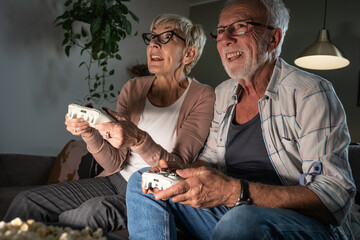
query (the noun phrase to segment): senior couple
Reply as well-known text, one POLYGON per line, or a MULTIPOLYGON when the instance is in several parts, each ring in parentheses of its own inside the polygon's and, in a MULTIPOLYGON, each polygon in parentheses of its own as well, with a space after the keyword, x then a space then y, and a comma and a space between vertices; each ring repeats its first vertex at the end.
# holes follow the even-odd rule
POLYGON ((128 228, 131 239, 177 239, 176 228, 182 229, 197 239, 360 239, 359 222, 351 212, 356 190, 348 161, 348 146, 350 139, 344 110, 332 86, 327 80, 291 66, 279 57, 289 21, 289 13, 281 0, 239 0, 227 2, 220 15, 217 27, 211 33, 226 71, 231 79, 224 81, 215 90, 187 75, 201 56, 206 38, 200 26, 181 16, 170 14, 159 15, 151 24, 150 32, 142 35, 147 48, 147 63, 152 76, 132 79, 125 84, 118 97, 116 112, 108 111, 117 119, 116 123, 97 124, 93 129, 84 120, 64 118, 68 132, 82 137, 88 149, 105 170, 100 177, 46 186, 20 193, 14 200, 7 213, 5 220, 9 221, 15 217, 47 222, 56 222, 80 226, 100 227, 109 232, 128 228), (175 170, 185 180, 165 190, 141 188, 141 173, 150 169, 157 170, 164 168, 175 170))

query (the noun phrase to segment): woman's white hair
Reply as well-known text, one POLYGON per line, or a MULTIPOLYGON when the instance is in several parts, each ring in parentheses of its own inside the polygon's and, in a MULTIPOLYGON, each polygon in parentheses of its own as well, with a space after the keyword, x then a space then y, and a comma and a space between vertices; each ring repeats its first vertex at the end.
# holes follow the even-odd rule
POLYGON ((184 69, 185 75, 189 74, 191 70, 199 60, 202 54, 206 41, 206 37, 203 28, 197 24, 193 24, 190 20, 185 17, 179 15, 173 14, 161 14, 154 19, 150 27, 150 31, 153 31, 156 26, 163 24, 168 24, 168 23, 172 24, 174 29, 178 31, 184 35, 185 43, 186 47, 194 47, 196 50, 196 55, 192 62, 186 65, 184 69))
MULTIPOLYGON (((282 31, 282 38, 278 47, 275 51, 275 57, 279 57, 281 52, 281 48, 284 40, 290 19, 289 11, 286 7, 282 0, 259 0, 257 1, 261 3, 264 5, 268 12, 268 23, 266 24, 276 28, 280 28, 282 31)), ((244 3, 248 2, 253 3, 256 1, 252 0, 228 0, 225 4, 224 9, 231 5, 235 3, 244 3)))

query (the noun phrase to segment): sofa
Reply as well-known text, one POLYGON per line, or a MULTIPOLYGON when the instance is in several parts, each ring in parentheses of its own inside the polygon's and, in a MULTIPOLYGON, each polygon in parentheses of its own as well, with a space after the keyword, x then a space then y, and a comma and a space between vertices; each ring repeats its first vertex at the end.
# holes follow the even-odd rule
MULTIPOLYGON (((86 147, 82 141, 71 140, 57 156, 43 156, 16 154, 8 154, 0 153, 0 220, 2 220, 12 200, 20 191, 49 183, 74 180, 92 177, 101 172, 101 168, 87 151, 86 147)), ((349 147, 349 160, 353 173, 356 186, 360 186, 360 143, 352 143, 349 147)), ((125 230, 114 233, 126 239, 129 236, 125 230)), ((356 199, 357 205, 360 205, 360 192, 358 188, 356 199)), ((180 235, 185 233, 178 232, 180 235)))

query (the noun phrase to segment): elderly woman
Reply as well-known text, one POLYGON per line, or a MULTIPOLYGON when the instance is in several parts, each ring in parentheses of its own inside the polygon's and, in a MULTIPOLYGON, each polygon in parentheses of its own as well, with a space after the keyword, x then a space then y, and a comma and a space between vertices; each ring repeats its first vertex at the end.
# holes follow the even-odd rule
POLYGON ((106 231, 113 231, 126 228, 126 206, 125 197, 127 181, 132 173, 143 167, 157 167, 160 159, 166 160, 170 166, 181 166, 194 160, 206 140, 213 115, 213 107, 215 100, 215 95, 213 89, 187 76, 200 57, 206 40, 202 27, 193 24, 187 18, 177 15, 165 14, 157 17, 150 26, 151 33, 144 33, 142 36, 147 47, 147 55, 148 67, 153 76, 144 77, 131 79, 124 85, 118 97, 116 112, 108 111, 112 116, 118 120, 114 123, 105 123, 96 125, 95 129, 90 127, 87 122, 76 118, 70 119, 65 115, 65 122, 68 131, 75 135, 80 135, 86 143, 89 150, 101 166, 105 169, 101 177, 51 185, 20 193, 14 200, 4 220, 8 221, 16 217, 24 219, 34 219, 38 221, 55 222, 83 227, 88 225, 93 228, 101 227, 106 231))

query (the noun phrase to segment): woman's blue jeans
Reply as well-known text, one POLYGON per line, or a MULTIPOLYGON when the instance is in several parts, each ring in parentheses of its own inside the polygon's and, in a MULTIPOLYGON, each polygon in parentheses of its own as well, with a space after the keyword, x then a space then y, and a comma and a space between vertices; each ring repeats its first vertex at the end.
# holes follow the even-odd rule
POLYGON ((171 199, 167 201, 155 200, 152 194, 143 194, 141 188, 141 173, 149 169, 147 168, 134 173, 129 180, 126 193, 128 221, 128 228, 130 235, 130 239, 177 239, 176 227, 177 228, 187 231, 195 237, 199 239, 212 239, 216 240, 225 239, 294 239, 340 239, 334 230, 330 225, 323 224, 316 220, 288 209, 278 209, 258 207, 254 205, 243 205, 233 208, 229 208, 224 206, 208 209, 198 209, 185 205, 172 202, 171 199))

